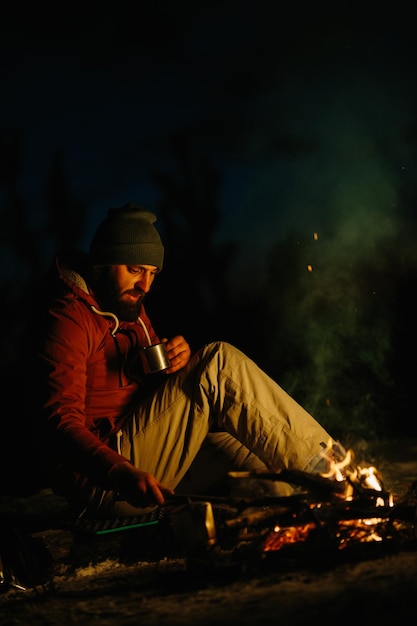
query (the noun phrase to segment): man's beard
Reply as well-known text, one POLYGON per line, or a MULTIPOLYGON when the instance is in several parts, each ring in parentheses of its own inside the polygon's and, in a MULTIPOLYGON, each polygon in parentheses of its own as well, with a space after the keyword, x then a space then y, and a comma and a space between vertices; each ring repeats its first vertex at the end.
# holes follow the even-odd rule
POLYGON ((121 320, 131 322, 136 320, 140 314, 145 296, 146 295, 137 290, 134 292, 140 294, 139 299, 133 303, 124 302, 120 300, 120 290, 112 272, 112 266, 96 266, 94 269, 92 283, 94 294, 99 304, 102 311, 108 311, 113 313, 121 320))

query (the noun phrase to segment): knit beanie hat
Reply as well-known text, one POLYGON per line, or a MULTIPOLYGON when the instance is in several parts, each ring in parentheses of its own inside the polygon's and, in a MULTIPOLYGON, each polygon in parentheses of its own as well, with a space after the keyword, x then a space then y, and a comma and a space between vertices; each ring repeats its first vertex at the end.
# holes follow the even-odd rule
POLYGON ((135 204, 130 203, 120 208, 110 208, 106 217, 99 225, 90 245, 90 260, 93 265, 138 265, 142 264, 155 266, 161 271, 164 257, 164 248, 157 230, 153 225, 157 218, 154 214, 135 204))

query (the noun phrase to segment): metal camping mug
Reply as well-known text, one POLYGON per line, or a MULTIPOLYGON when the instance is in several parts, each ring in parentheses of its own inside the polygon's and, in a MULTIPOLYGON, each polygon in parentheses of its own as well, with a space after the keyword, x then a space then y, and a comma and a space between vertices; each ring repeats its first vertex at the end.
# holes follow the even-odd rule
POLYGON ((157 344, 151 345, 144 347, 142 351, 143 359, 143 363, 146 373, 154 373, 162 371, 166 369, 170 366, 170 362, 167 355, 166 347, 166 343, 159 343, 157 344))

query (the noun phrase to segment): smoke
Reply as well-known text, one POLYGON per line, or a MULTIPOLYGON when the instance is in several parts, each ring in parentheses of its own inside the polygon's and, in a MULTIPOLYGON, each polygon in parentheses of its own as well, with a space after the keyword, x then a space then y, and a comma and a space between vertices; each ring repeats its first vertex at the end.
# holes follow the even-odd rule
MULTIPOLYGON (((402 323, 398 302, 406 299, 407 280, 416 276, 415 227, 413 200, 415 185, 412 175, 415 149, 412 128, 412 102, 405 100, 402 90, 390 91, 382 98, 381 87, 354 76, 354 84, 345 82, 343 90, 330 91, 328 83, 321 82, 320 96, 310 99, 304 90, 303 123, 290 127, 295 136, 306 132, 309 140, 297 144, 314 146, 311 150, 300 149, 285 167, 285 184, 279 172, 280 158, 276 162, 277 167, 275 209, 271 214, 260 249, 264 248, 272 317, 276 320, 275 337, 276 345, 275 364, 284 386, 324 422, 337 429, 352 426, 359 430, 380 429, 387 417, 387 407, 395 404, 398 371, 393 367, 398 358, 398 324, 402 323), (276 242, 268 247, 267 238, 276 242)), ((251 197, 255 196, 253 181, 251 197)))

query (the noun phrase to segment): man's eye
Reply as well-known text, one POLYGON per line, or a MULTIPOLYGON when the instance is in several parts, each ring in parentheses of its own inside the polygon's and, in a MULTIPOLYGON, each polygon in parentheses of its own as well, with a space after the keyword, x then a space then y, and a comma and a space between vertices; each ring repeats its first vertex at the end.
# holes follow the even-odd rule
POLYGON ((156 276, 159 272, 160 271, 156 268, 155 270, 149 271, 147 269, 138 267, 130 266, 128 266, 128 270, 130 274, 137 275, 144 275, 148 273, 152 276, 156 276))

